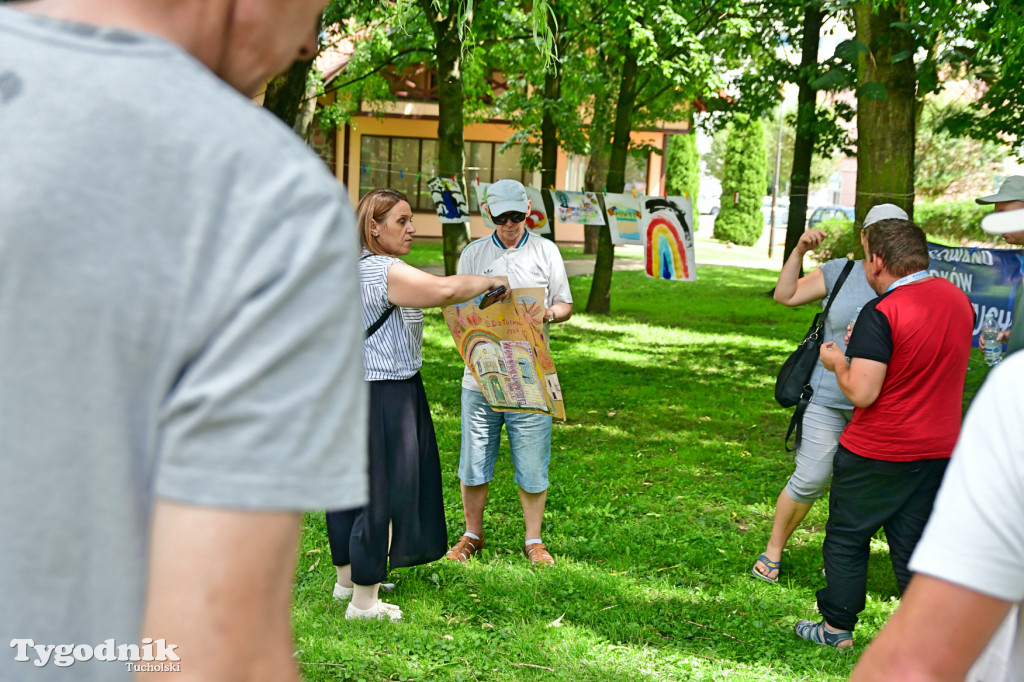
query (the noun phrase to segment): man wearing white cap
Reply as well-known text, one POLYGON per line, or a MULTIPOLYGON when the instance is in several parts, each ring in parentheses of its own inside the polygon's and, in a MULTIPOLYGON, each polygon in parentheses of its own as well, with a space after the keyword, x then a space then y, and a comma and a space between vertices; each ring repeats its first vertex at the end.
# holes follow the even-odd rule
MULTIPOLYGON (((1009 176, 1004 182, 997 193, 976 199, 977 204, 994 205, 994 212, 982 220, 982 229, 992 234, 1002 234, 1009 244, 1024 245, 1024 211, 1024 176, 1009 176), (1006 212, 1013 212, 1012 214, 1000 215, 1006 212)), ((1020 324, 1001 332, 997 340, 1007 343, 1007 355, 1024 347, 1024 324, 1020 324)), ((1019 284, 1014 295, 1014 307, 1012 320, 1016 321, 1024 315, 1024 287, 1019 284)), ((983 340, 979 338, 979 343, 984 344, 983 340)))
MULTIPOLYGON (((525 523, 525 551, 532 565, 554 565, 554 560, 541 540, 541 528, 548 484, 548 466, 550 458, 551 415, 493 411, 467 368, 462 383, 462 439, 459 473, 466 528, 458 543, 446 554, 449 561, 464 562, 484 547, 483 514, 498 452, 502 425, 506 427, 525 523)), ((541 287, 545 288, 544 317, 546 338, 548 324, 566 321, 572 315, 572 299, 563 261, 555 243, 526 231, 526 219, 530 211, 530 203, 523 184, 506 178, 487 188, 484 206, 496 227, 493 235, 470 243, 461 254, 457 273, 508 277, 512 288, 541 287)))

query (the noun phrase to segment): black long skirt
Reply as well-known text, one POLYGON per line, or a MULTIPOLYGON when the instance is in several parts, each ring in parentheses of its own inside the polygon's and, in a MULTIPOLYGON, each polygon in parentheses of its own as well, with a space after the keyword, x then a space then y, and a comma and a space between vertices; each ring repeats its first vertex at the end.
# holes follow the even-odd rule
POLYGON ((383 582, 387 573, 389 559, 392 569, 432 562, 443 556, 447 549, 447 532, 444 513, 439 456, 434 428, 420 373, 410 378, 405 380, 370 382, 369 475, 370 503, 361 509, 327 513, 327 526, 333 564, 337 566, 352 564, 352 581, 363 586, 383 582), (389 524, 391 533, 389 551, 389 524))

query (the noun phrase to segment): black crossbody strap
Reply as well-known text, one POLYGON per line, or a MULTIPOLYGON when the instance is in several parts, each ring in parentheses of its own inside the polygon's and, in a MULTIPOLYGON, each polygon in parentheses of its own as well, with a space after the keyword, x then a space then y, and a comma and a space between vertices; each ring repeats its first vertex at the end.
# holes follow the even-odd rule
POLYGON ((822 323, 827 317, 828 313, 841 288, 852 270, 854 265, 854 261, 848 259, 848 261, 836 282, 822 315, 822 323))
POLYGON ((386 321, 395 310, 395 306, 392 305, 383 313, 381 315, 372 326, 367 329, 365 333, 365 339, 371 337, 386 321))
MULTIPOLYGON (((394 311, 396 306, 390 305, 386 311, 382 313, 375 323, 365 330, 365 338, 370 338, 387 320, 394 311)), ((374 255, 373 253, 364 253, 359 260, 361 261, 374 255)))
POLYGON ((787 452, 792 452, 799 449, 802 441, 802 422, 804 414, 809 403, 810 397, 812 392, 809 386, 807 386, 792 416, 784 441, 784 445, 787 452), (789 447, 790 437, 795 434, 795 440, 792 448, 789 447))

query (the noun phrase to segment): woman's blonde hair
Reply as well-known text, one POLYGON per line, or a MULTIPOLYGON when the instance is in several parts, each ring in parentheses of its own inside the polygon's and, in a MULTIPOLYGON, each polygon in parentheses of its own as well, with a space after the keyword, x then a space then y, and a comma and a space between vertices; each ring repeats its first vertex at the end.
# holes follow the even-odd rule
POLYGON ((372 235, 373 223, 382 223, 395 205, 401 201, 408 201, 406 195, 396 190, 388 188, 378 188, 369 192, 360 200, 357 210, 357 221, 362 245, 373 253, 381 255, 388 255, 381 248, 376 238, 372 235))

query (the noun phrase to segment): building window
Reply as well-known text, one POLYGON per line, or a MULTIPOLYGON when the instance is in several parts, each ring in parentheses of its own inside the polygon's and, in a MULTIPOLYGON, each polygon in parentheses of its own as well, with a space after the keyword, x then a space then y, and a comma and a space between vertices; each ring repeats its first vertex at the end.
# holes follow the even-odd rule
MULTIPOLYGON (((360 142, 359 198, 376 188, 394 188, 406 194, 414 211, 434 211, 427 183, 436 174, 437 158, 437 141, 433 139, 363 135, 360 142)), ((527 172, 520 166, 521 152, 518 146, 499 152, 502 143, 490 142, 465 141, 465 174, 468 191, 468 200, 471 213, 479 213, 476 193, 472 186, 478 182, 489 183, 498 179, 511 178, 527 184, 527 172)))
POLYGON ((436 141, 431 139, 362 135, 360 143, 359 198, 363 197, 370 191, 377 188, 391 188, 403 192, 408 198, 412 209, 418 211, 433 211, 433 205, 427 185, 436 168, 436 141))

